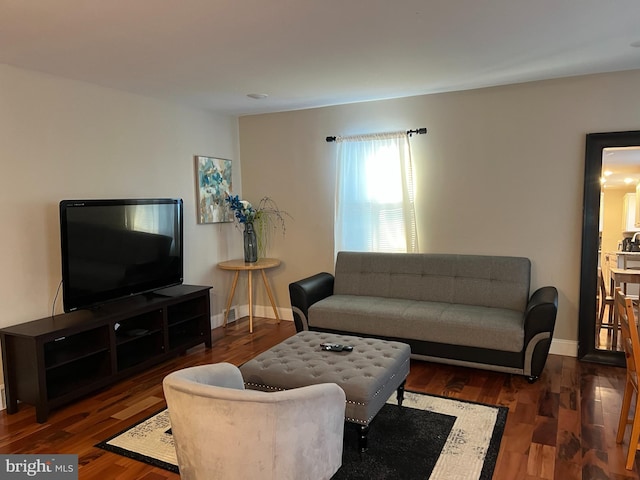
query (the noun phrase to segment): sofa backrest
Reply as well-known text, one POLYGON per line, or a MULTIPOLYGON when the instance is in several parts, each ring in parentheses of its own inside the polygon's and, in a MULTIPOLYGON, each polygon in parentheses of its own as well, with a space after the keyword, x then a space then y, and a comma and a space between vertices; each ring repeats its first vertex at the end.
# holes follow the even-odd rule
POLYGON ((444 254, 376 253, 370 252, 338 252, 335 273, 334 294, 374 296, 472 305, 510 309, 524 312, 529 296, 531 264, 529 258, 517 257, 444 254))

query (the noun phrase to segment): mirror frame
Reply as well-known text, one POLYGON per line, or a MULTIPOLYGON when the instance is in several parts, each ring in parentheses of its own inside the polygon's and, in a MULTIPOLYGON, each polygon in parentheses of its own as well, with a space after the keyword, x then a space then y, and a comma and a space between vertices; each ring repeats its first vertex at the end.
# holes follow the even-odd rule
POLYGON ((586 135, 584 187, 581 272, 579 311, 579 331, 578 356, 580 360, 619 366, 625 366, 624 352, 596 349, 595 342, 597 275, 599 240, 599 218, 601 186, 600 181, 602 166, 603 150, 608 147, 619 147, 640 146, 640 131, 628 131, 624 132, 594 133, 586 135))

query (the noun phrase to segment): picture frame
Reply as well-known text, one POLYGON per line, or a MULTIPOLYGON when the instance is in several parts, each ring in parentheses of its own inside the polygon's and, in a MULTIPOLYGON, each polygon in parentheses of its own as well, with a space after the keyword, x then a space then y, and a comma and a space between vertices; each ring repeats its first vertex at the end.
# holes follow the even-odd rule
POLYGON ((233 222, 233 214, 228 208, 225 200, 232 190, 232 160, 215 157, 195 155, 194 157, 196 178, 197 210, 198 224, 223 223, 233 222))

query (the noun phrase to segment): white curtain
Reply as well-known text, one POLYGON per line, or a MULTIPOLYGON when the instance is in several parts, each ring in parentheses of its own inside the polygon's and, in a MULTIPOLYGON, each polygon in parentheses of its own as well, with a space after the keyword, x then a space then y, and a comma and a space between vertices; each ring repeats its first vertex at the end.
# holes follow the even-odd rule
POLYGON ((418 240, 416 230, 411 152, 408 135, 404 132, 346 137, 337 137, 337 174, 334 243, 334 252, 343 251, 418 252, 418 240))

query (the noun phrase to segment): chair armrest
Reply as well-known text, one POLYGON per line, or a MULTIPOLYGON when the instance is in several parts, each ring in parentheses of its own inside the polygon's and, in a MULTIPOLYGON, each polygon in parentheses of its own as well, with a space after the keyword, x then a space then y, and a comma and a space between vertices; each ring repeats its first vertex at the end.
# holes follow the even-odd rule
POLYGON ((547 358, 555 326, 558 304, 558 293, 556 288, 551 286, 546 286, 540 288, 534 292, 529 301, 524 314, 524 338, 525 372, 532 377, 537 378, 541 373, 547 358))
POLYGON ((524 321, 525 335, 525 343, 538 333, 543 332, 549 332, 552 334, 554 329, 557 311, 558 297, 557 288, 550 286, 540 288, 534 292, 529 301, 525 313, 524 321))
MULTIPOLYGON (((274 435, 275 443, 273 457, 285 459, 275 464, 274 479, 312 479, 329 478, 340 466, 342 462, 345 419, 346 397, 341 387, 334 383, 326 383, 307 386, 280 392, 261 392, 266 397, 277 396, 278 411, 274 435)), ((259 436, 257 431, 245 433, 256 437, 255 447, 263 450, 266 435, 259 436)), ((251 418, 249 425, 254 422, 251 418)))
POLYGON ((311 305, 333 294, 334 276, 326 272, 323 272, 289 284, 290 299, 297 333, 303 330, 308 330, 308 310, 311 305))

